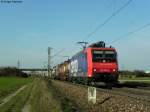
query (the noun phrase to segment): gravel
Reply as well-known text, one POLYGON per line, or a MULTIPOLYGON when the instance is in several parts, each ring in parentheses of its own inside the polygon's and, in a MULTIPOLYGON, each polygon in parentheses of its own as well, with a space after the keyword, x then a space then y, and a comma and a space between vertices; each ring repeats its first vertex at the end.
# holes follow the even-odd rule
POLYGON ((57 88, 58 92, 60 92, 67 97, 73 101, 78 107, 81 112, 149 112, 150 110, 150 105, 146 102, 135 99, 125 96, 114 95, 114 94, 102 92, 103 91, 97 91, 97 99, 96 104, 92 104, 88 102, 87 93, 88 91, 86 87, 81 86, 77 85, 72 85, 74 84, 58 81, 52 81, 53 86, 56 88, 57 88))

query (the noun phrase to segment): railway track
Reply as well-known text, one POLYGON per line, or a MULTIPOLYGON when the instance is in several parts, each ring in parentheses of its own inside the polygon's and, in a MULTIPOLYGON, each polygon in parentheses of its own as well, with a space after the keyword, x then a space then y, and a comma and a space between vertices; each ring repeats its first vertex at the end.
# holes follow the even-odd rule
POLYGON ((112 90, 108 90, 99 88, 97 88, 98 91, 103 92, 114 95, 123 96, 133 99, 138 100, 144 102, 145 102, 145 104, 150 106, 150 91, 146 91, 144 94, 144 92, 140 92, 140 90, 130 89, 132 88, 128 89, 130 88, 122 88, 120 89, 116 88, 118 89, 114 88, 112 90))
MULTIPOLYGON (((113 87, 112 89, 108 89, 104 88, 96 87, 97 91, 100 92, 101 92, 113 95, 123 96, 136 100, 141 101, 146 105, 150 106, 150 90, 144 89, 138 89, 125 87, 119 88, 113 87)), ((77 83, 74 84, 69 82, 65 82, 67 83, 78 86, 86 88, 91 87, 91 86, 84 85, 80 84, 75 84, 77 83)))
POLYGON ((134 88, 146 90, 150 90, 150 83, 140 82, 127 82, 119 81, 119 85, 118 83, 117 87, 123 87, 134 88))

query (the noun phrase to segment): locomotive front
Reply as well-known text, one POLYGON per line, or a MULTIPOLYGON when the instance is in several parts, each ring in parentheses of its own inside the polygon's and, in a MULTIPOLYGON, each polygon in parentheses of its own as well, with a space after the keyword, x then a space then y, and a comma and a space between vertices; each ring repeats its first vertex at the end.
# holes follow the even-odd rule
POLYGON ((108 82, 117 82, 118 78, 118 68, 117 53, 115 49, 116 48, 109 47, 105 47, 105 44, 101 42, 102 43, 98 43, 90 46, 87 51, 88 65, 88 77, 93 80, 91 81, 97 82, 101 81, 108 82))

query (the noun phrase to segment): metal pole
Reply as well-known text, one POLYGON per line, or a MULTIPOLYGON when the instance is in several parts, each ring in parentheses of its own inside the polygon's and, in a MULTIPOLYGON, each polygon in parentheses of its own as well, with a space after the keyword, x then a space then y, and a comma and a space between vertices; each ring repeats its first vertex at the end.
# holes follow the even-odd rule
POLYGON ((51 49, 53 48, 49 47, 48 48, 48 77, 51 77, 51 49))
POLYGON ((18 60, 17 64, 17 68, 20 69, 20 61, 18 60))

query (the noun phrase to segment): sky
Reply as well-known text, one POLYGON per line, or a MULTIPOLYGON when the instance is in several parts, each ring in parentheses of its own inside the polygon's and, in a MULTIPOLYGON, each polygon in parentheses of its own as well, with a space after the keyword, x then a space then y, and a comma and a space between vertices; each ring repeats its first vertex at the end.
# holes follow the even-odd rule
POLYGON ((88 38, 88 35, 96 29, 100 25, 118 9, 130 0, 22 0, 22 3, 4 3, 0 2, 0 66, 17 66, 17 61, 19 60, 21 68, 39 68, 43 67, 47 62, 47 48, 52 46, 51 55, 59 54, 52 58, 52 65, 57 64, 67 59, 67 56, 71 57, 79 51, 81 50, 81 46, 79 46, 76 42, 85 40, 89 43, 100 41, 105 41, 107 45, 111 45, 116 48, 118 52, 118 56, 119 68, 125 70, 150 70, 150 29, 150 25, 143 29, 128 36, 123 36, 127 33, 133 31, 146 24, 150 22, 150 0, 132 0, 128 6, 127 6, 116 15, 101 28, 88 38), (110 43, 120 37, 123 37, 116 42, 110 43))

